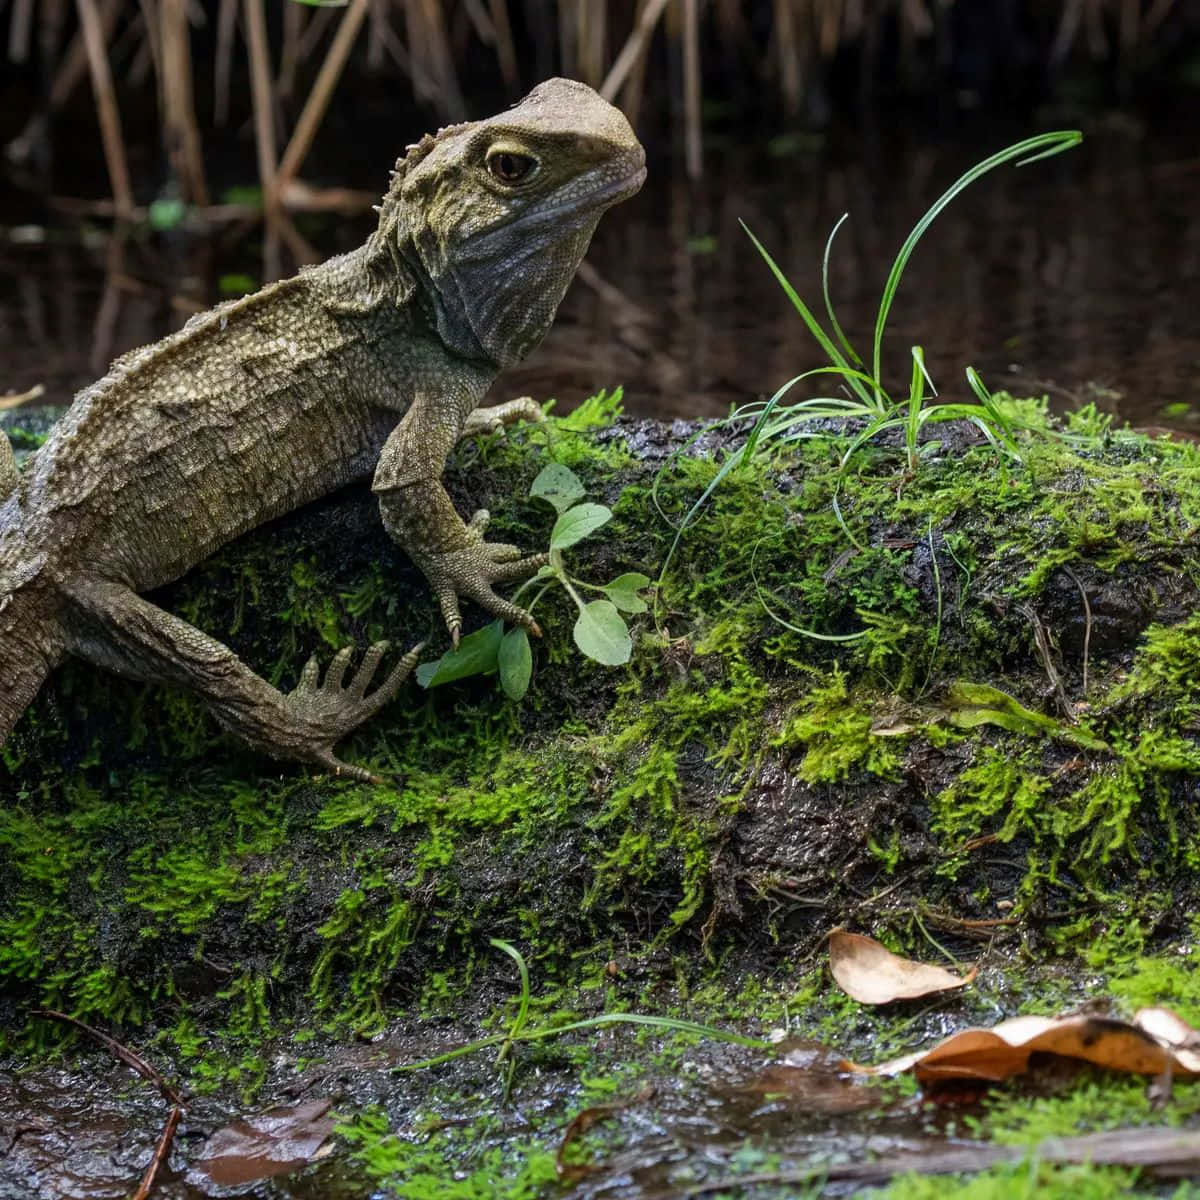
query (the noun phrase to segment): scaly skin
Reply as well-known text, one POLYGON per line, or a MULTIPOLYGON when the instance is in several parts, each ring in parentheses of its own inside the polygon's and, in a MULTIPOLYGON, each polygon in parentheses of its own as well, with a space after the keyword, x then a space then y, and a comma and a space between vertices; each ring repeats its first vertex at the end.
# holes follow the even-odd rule
POLYGON ((371 473, 385 528, 427 575, 454 640, 461 630, 460 597, 536 632, 531 615, 495 594, 493 584, 527 575, 543 558, 483 540, 486 513, 463 522, 440 483, 446 457, 459 437, 541 413, 529 399, 477 409, 500 369, 518 361, 543 338, 604 210, 637 191, 645 177, 643 150, 623 116, 581 83, 551 79, 506 113, 427 136, 398 162, 374 232, 362 248, 192 319, 180 332, 119 359, 105 377, 84 391, 19 477, 5 443, 0 457, 0 743, 54 667, 68 653, 132 678, 181 686, 199 695, 222 726, 268 754, 368 778, 335 758, 333 745, 392 698, 416 662, 416 647, 368 694, 386 646, 371 646, 348 686, 349 651, 338 653, 321 683, 316 662, 310 662, 294 692, 282 694, 250 670, 225 646, 137 595, 174 579, 245 531, 371 473))

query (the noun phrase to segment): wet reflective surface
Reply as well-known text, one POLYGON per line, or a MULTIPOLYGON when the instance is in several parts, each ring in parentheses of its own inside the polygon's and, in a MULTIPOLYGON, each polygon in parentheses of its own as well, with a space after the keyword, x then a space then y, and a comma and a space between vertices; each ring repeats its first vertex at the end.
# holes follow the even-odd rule
MULTIPOLYGON (((573 285, 548 340, 499 386, 572 404, 600 386, 624 383, 630 410, 647 415, 718 415, 821 363, 818 351, 738 224, 747 222, 813 308, 821 311, 820 270, 825 238, 840 215, 850 212, 832 253, 830 284, 839 319, 856 347, 868 356, 879 296, 895 251, 928 205, 971 164, 1038 129, 1070 127, 1080 121, 1049 115, 1032 122, 959 117, 953 130, 915 130, 907 120, 873 130, 765 136, 716 130, 707 138, 705 180, 696 187, 659 154, 643 193, 604 218, 584 275, 573 285)), ((885 343, 885 374, 898 392, 908 384, 910 345, 920 344, 943 396, 964 395, 963 368, 974 364, 991 387, 1049 394, 1064 407, 1091 398, 1136 422, 1189 426, 1200 362, 1200 103, 1177 104, 1170 117, 1089 117, 1083 147, 1026 168, 1004 167, 978 182, 939 218, 916 252, 895 303, 885 343)), ((161 336, 221 297, 221 277, 263 278, 258 230, 228 224, 210 236, 142 230, 120 247, 107 238, 104 222, 52 212, 10 178, 0 208, 0 393, 45 383, 48 400, 60 403, 103 371, 113 355, 161 336)), ((308 219, 304 231, 321 256, 359 244, 371 226, 370 214, 308 219)))

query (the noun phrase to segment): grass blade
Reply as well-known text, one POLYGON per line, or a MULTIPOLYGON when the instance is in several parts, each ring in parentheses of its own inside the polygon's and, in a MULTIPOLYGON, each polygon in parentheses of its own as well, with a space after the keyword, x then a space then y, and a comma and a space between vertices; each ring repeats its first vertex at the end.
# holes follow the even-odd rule
POLYGON ((822 263, 822 291, 827 315, 833 330, 848 358, 858 366, 862 367, 862 359, 852 347, 837 320, 832 303, 829 288, 829 265, 833 242, 841 226, 849 217, 848 211, 835 224, 830 233, 825 246, 822 263))
POLYGON ((885 284, 874 332, 872 374, 877 381, 881 376, 881 343, 891 306, 903 272, 918 242, 930 225, 957 195, 977 179, 997 167, 1014 160, 1020 160, 1019 165, 1034 162, 1061 152, 1078 144, 1082 139, 1082 133, 1077 130, 1047 132, 1009 146, 968 170, 932 205, 912 229, 897 255, 885 284))

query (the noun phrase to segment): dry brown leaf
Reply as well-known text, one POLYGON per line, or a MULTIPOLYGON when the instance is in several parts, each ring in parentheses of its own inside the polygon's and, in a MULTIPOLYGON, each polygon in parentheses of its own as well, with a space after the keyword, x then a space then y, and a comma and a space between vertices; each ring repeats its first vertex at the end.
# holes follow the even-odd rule
POLYGON ((939 966, 920 963, 897 956, 872 938, 836 929, 829 937, 830 968, 835 981, 851 997, 863 1003, 878 1005, 902 999, 913 999, 960 988, 974 979, 977 972, 973 967, 964 977, 939 966))
POLYGON ((969 1028, 951 1036, 928 1050, 907 1055, 870 1068, 847 1066, 873 1074, 892 1076, 911 1070, 922 1083, 956 1080, 999 1081, 1027 1070, 1030 1056, 1039 1051, 1082 1060, 1107 1069, 1157 1076, 1169 1068, 1177 1075, 1200 1074, 1200 1035, 1168 1009, 1141 1010, 1134 1022, 1099 1016, 1073 1015, 1058 1018, 1027 1016, 1004 1021, 991 1028, 969 1028))
POLYGON ((332 1102, 323 1099, 268 1110, 260 1114, 235 1121, 212 1134, 189 1173, 189 1181, 198 1187, 212 1183, 222 1187, 239 1186, 294 1171, 324 1154, 335 1123, 328 1113, 332 1102))
POLYGON ((1137 1010, 1131 1022, 1174 1052, 1176 1070, 1191 1074, 1200 1074, 1200 1032, 1190 1025, 1171 1010, 1161 1007, 1148 1007, 1137 1010))

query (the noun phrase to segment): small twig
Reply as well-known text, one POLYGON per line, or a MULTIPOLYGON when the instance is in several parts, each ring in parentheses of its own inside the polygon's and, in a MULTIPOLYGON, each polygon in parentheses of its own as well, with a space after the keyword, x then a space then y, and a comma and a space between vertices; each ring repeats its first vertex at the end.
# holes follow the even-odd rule
POLYGON ((106 1034, 78 1019, 62 1012, 50 1009, 33 1009, 30 1015, 57 1020, 73 1026, 83 1031, 109 1050, 120 1060, 148 1081, 154 1084, 167 1102, 176 1107, 183 1108, 185 1104, 182 1094, 162 1076, 163 1075, 136 1053, 106 1034))
POLYGON ((1020 604, 1017 609, 1030 623, 1034 634, 1035 644, 1042 666, 1055 693, 1059 708, 1064 718, 1073 723, 1075 719, 1074 711, 1067 696, 1061 677, 1053 661, 1053 654, 1044 624, 1030 605, 1020 604))
POLYGON ((1092 611, 1086 590, 1081 582, 1072 570, 1068 567, 1063 567, 1064 571, 1075 583, 1081 595, 1085 614, 1085 627, 1083 643, 1082 692, 1085 699, 1088 689, 1088 682, 1090 643, 1093 622, 1092 611))
POLYGON ((183 1111, 182 1107, 178 1104, 171 1107, 165 1124, 150 1161, 137 1190, 131 1200, 147 1200, 152 1190, 157 1174, 166 1160, 183 1111))

